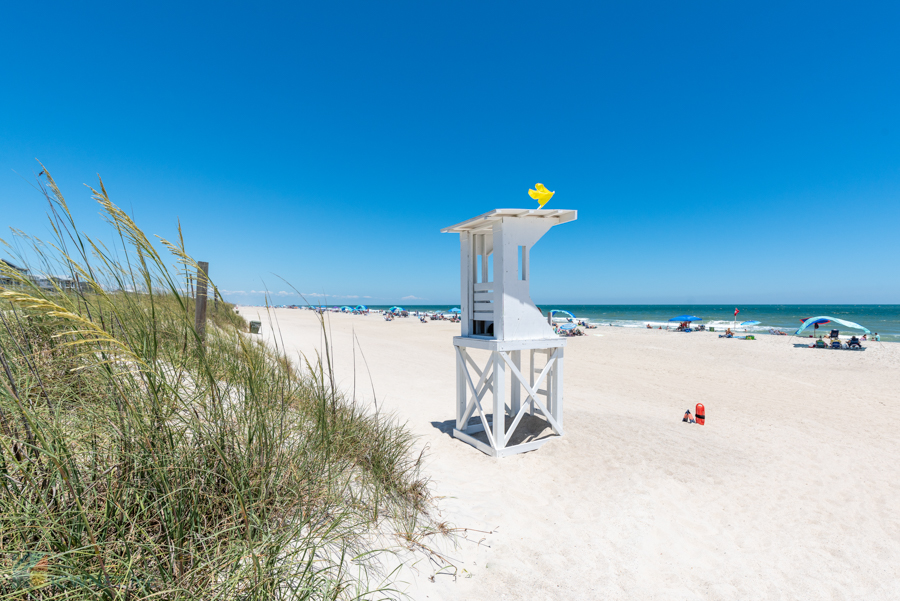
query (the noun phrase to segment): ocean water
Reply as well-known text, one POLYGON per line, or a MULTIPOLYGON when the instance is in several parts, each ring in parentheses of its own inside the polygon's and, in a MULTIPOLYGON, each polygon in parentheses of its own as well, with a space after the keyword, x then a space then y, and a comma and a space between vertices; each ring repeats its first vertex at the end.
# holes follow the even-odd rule
MULTIPOLYGON (((900 305, 748 305, 736 307, 740 310, 736 319, 738 330, 758 334, 767 334, 770 328, 781 329, 792 335, 801 324, 801 319, 816 316, 831 316, 858 323, 881 335, 882 341, 900 342, 900 305), (752 320, 761 321, 758 326, 740 327, 740 322, 752 320)), ((594 323, 616 327, 645 327, 649 323, 654 327, 670 325, 668 319, 680 315, 688 314, 703 318, 702 324, 719 328, 732 327, 735 306, 731 305, 560 305, 541 304, 540 308, 545 314, 552 309, 562 309, 570 312, 580 319, 587 319, 594 323)), ((411 311, 447 311, 452 305, 402 305, 411 311)), ((830 331, 833 324, 824 324, 819 331, 830 331)), ((390 306, 370 306, 371 309, 386 309, 390 306)))

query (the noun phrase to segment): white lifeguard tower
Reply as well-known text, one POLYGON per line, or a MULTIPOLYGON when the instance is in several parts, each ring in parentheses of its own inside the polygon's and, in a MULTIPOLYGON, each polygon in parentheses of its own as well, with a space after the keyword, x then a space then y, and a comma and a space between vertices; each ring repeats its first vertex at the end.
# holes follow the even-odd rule
POLYGON ((532 418, 543 418, 557 435, 563 435, 563 357, 566 340, 555 334, 552 327, 530 299, 529 288, 529 257, 533 245, 553 226, 575 220, 578 214, 575 210, 526 209, 497 209, 440 231, 444 233, 459 233, 461 245, 461 335, 453 338, 456 355, 456 425, 452 435, 491 456, 500 457, 533 450, 548 441, 548 437, 509 445, 527 410, 532 418), (488 350, 491 355, 482 369, 477 365, 468 349, 488 350), (489 390, 492 396, 491 414, 486 413, 483 401, 489 390), (522 373, 522 350, 528 354, 527 376, 522 373), (508 367, 510 372, 508 405, 506 391, 508 367), (487 442, 474 437, 483 431, 487 442))

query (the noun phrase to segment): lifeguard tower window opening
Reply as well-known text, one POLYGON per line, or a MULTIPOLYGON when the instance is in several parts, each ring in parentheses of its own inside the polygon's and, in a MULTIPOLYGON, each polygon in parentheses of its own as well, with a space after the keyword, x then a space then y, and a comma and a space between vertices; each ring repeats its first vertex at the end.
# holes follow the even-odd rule
POLYGON ((518 246, 518 269, 519 279, 523 281, 527 280, 527 246, 518 246))
POLYGON ((493 311, 494 313, 493 286, 494 272, 493 233, 473 234, 473 242, 474 250, 473 255, 475 279, 475 291, 473 301, 473 309, 471 323, 471 331, 474 336, 494 337, 493 311))

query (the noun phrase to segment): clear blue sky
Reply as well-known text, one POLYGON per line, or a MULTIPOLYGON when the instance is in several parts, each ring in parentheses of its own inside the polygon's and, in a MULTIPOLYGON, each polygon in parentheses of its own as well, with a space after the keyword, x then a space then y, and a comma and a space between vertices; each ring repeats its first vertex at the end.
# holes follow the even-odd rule
POLYGON ((191 254, 211 263, 211 276, 233 302, 259 302, 253 290, 290 290, 274 273, 305 293, 326 294, 341 305, 358 295, 370 303, 452 303, 458 300, 458 238, 439 229, 497 207, 532 207, 527 189, 539 180, 558 193, 547 207, 578 209, 579 221, 553 229, 534 250, 532 296, 537 303, 900 303, 900 3, 671 2, 599 3, 318 2, 314 3, 3 3, 0 19, 0 225, 46 236, 43 201, 30 185, 40 160, 56 175, 85 232, 104 231, 84 184, 101 174, 114 201, 133 214, 148 233, 174 238, 180 217, 191 254))

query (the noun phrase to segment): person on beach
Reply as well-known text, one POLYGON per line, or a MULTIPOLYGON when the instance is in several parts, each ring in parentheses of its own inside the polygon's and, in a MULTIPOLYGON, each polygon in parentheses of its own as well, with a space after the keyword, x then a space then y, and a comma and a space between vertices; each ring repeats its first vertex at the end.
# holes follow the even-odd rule
POLYGON ((652 327, 648 322, 646 325, 647 330, 648 329, 652 329, 652 327))
POLYGON ((734 335, 730 328, 727 328, 725 333, 725 337, 728 338, 732 338, 734 335))
POLYGON ((880 335, 877 333, 875 333, 874 336, 874 340, 876 341, 880 341, 880 335))

